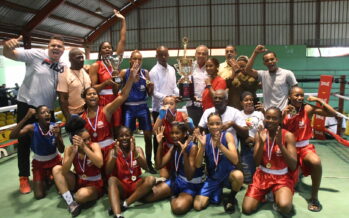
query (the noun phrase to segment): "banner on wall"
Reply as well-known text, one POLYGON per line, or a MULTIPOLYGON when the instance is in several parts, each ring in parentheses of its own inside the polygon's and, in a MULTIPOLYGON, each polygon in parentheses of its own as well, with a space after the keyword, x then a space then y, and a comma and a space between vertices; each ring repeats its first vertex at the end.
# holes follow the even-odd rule
MULTIPOLYGON (((330 97, 333 79, 333 76, 326 75, 322 75, 321 77, 320 75, 320 82, 318 92, 318 98, 322 99, 324 102, 328 103, 330 97)), ((325 119, 326 117, 318 115, 315 115, 313 126, 314 132, 314 137, 317 139, 324 140, 325 138, 324 132, 325 126, 325 119)), ((321 104, 317 103, 315 104, 319 107, 323 107, 321 104)))

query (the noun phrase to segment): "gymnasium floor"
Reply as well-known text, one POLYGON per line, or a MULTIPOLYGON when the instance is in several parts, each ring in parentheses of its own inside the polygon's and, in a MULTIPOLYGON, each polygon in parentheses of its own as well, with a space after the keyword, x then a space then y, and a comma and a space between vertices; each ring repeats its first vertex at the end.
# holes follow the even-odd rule
MULTIPOLYGON (((298 192, 295 193, 293 201, 295 209, 295 213, 294 217, 315 217, 319 218, 324 217, 349 217, 349 206, 348 202, 349 190, 349 148, 343 146, 332 139, 327 141, 314 141, 318 153, 322 159, 323 171, 323 175, 319 198, 323 206, 323 210, 318 213, 311 212, 307 210, 307 203, 305 199, 309 199, 310 187, 311 181, 309 177, 303 179, 298 192)), ((0 159, 0 173, 1 177, 0 184, 0 217, 7 218, 37 218, 46 217, 56 218, 71 217, 66 208, 66 204, 56 192, 55 188, 51 187, 46 198, 39 200, 34 200, 33 193, 22 195, 18 192, 17 161, 16 154, 8 157, 0 159)), ((170 210, 169 200, 164 200, 160 202, 152 204, 145 204, 137 203, 124 213, 125 217, 145 218, 150 217, 174 217, 170 210)), ((256 213, 250 216, 246 216, 237 211, 231 215, 225 214, 222 206, 210 206, 205 210, 201 212, 191 211, 184 216, 192 218, 199 217, 282 217, 273 211, 271 203, 267 203, 262 205, 256 213)), ((88 209, 84 209, 78 217, 84 217, 88 218, 95 217, 108 217, 107 210, 109 207, 108 197, 104 196, 88 209)), ((241 211, 241 203, 246 190, 246 185, 244 185, 244 189, 238 193, 239 211, 241 211)), ((144 146, 143 137, 137 135, 136 139, 139 145, 144 146)))

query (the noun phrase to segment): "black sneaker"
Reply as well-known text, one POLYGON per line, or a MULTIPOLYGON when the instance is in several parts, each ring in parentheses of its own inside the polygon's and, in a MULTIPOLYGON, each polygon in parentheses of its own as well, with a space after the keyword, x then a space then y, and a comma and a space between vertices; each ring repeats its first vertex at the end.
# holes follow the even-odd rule
POLYGON ((78 216, 80 214, 81 210, 80 205, 75 201, 74 201, 69 205, 68 206, 68 210, 72 215, 74 217, 78 216))
POLYGON ((224 208, 225 212, 231 214, 235 212, 235 206, 237 205, 237 201, 236 198, 229 198, 228 201, 227 199, 225 203, 224 201, 224 208))

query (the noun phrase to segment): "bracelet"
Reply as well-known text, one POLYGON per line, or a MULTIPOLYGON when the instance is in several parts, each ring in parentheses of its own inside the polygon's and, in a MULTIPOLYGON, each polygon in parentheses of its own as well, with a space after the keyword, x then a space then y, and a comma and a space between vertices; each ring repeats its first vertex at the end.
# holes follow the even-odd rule
POLYGON ((211 88, 213 86, 211 85, 206 85, 205 89, 206 88, 211 88))

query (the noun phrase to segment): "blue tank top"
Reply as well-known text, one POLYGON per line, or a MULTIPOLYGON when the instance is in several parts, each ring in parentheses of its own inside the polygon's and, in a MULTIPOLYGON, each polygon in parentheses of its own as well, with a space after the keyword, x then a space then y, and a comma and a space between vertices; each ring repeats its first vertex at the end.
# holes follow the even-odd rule
MULTIPOLYGON (((139 81, 135 83, 133 83, 131 90, 127 99, 126 102, 132 102, 145 101, 147 100, 146 81, 144 78, 146 78, 145 72, 142 68, 140 72, 141 75, 139 81)), ((130 69, 127 69, 125 77, 127 79, 124 81, 127 81, 130 75, 130 69)))
MULTIPOLYGON (((234 168, 233 164, 230 161, 216 146, 215 151, 216 156, 218 151, 219 153, 219 158, 217 166, 217 168, 214 159, 214 154, 212 149, 211 140, 211 134, 206 134, 206 139, 205 158, 206 168, 208 173, 208 177, 216 179, 225 178, 234 168)), ((222 133, 221 144, 228 148, 227 142, 226 139, 226 130, 222 133)))
MULTIPOLYGON (((178 174, 184 177, 186 177, 184 169, 184 158, 182 154, 179 161, 178 172, 178 174)), ((203 175, 203 167, 199 168, 196 168, 195 172, 193 176, 193 178, 202 177, 203 175)), ((178 161, 178 159, 177 159, 180 152, 179 153, 176 149, 173 154, 172 162, 173 164, 173 172, 175 172, 175 161, 178 161), (176 154, 177 152, 177 156, 176 154)), ((189 156, 190 152, 190 151, 193 146, 198 146, 192 142, 190 142, 185 151, 189 156)))
MULTIPOLYGON (((50 155, 56 153, 57 151, 56 144, 55 146, 54 142, 56 139, 56 137, 52 135, 42 135, 42 134, 39 128, 39 124, 36 122, 32 124, 34 124, 34 131, 32 136, 31 145, 30 144, 31 149, 35 154, 43 156, 50 155)), ((56 123, 51 122, 50 125, 54 125, 56 123)))

